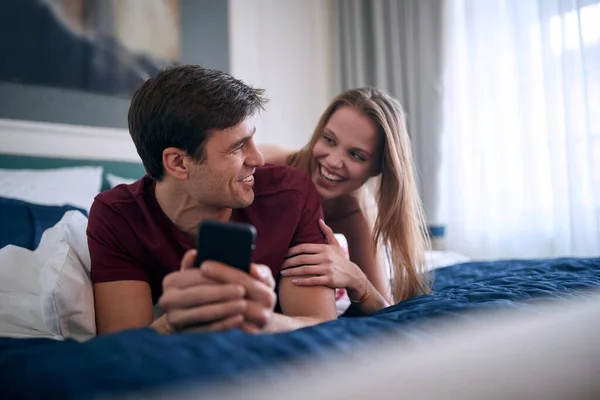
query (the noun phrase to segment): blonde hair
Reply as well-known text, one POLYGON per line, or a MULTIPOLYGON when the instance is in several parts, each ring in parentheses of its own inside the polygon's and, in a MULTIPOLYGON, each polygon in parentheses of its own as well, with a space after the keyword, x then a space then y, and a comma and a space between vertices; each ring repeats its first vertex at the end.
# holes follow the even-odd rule
MULTIPOLYGON (((340 107, 345 106, 353 107, 372 119, 378 127, 384 139, 384 144, 381 163, 381 172, 378 177, 378 183, 372 195, 376 203, 376 215, 374 219, 372 243, 374 249, 383 248, 385 256, 390 265, 392 277, 392 292, 395 303, 430 291, 430 285, 425 258, 425 250, 430 246, 423 209, 419 194, 409 135, 406 126, 405 114, 400 103, 388 94, 374 88, 367 87, 347 90, 336 97, 322 115, 308 144, 288 158, 287 163, 292 166, 309 171, 313 147, 322 135, 323 130, 332 114, 340 107)), ((363 205, 363 212, 368 215, 363 205)))

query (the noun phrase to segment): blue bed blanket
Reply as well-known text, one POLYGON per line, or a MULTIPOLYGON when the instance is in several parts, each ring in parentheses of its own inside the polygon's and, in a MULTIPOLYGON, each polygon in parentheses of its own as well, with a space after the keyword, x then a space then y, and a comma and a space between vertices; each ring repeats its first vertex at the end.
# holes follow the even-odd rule
POLYGON ((434 285, 432 293, 402 302, 368 317, 345 318, 292 332, 266 335, 250 335, 237 331, 208 334, 159 335, 150 329, 138 329, 100 337, 83 343, 68 340, 61 342, 48 339, 16 339, 0 338, 0 392, 7 398, 86 398, 140 390, 163 389, 169 385, 194 383, 199 384, 240 378, 243 372, 270 368, 284 362, 349 353, 368 345, 382 335, 392 333, 401 339, 421 343, 428 341, 430 322, 440 317, 455 318, 458 324, 474 323, 479 314, 468 311, 507 308, 530 309, 535 312, 534 304, 543 299, 563 300, 600 290, 600 258, 588 259, 559 259, 476 262, 444 268, 433 273, 434 285))

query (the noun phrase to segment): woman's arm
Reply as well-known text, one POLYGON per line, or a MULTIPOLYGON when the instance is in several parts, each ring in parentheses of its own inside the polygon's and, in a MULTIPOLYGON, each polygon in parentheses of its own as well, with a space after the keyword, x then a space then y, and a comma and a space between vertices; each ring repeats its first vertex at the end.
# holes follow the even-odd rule
POLYGON ((390 306, 390 302, 383 297, 383 296, 367 278, 365 274, 365 282, 364 289, 360 290, 357 294, 352 294, 347 288, 349 297, 352 303, 350 308, 357 307, 362 314, 371 314, 384 308, 390 306))
POLYGON ((294 152, 289 149, 277 145, 271 144, 258 144, 257 146, 259 151, 260 151, 265 159, 265 162, 278 165, 286 165, 288 157, 294 152))
POLYGON ((364 303, 359 305, 361 310, 365 313, 369 314, 387 306, 392 303, 391 288, 388 274, 380 263, 377 262, 374 249, 372 243, 372 233, 365 215, 359 210, 344 217, 335 219, 328 224, 334 232, 344 235, 348 244, 349 255, 352 262, 357 265, 364 275, 363 280, 359 279, 347 288, 349 296, 354 301, 358 300, 368 292, 369 294, 364 303))
POLYGON ((370 242, 371 233, 365 217, 359 209, 352 213, 344 215, 338 213, 338 217, 334 219, 330 226, 321 221, 321 228, 327 239, 328 244, 301 244, 290 249, 282 267, 281 276, 293 277, 292 283, 301 286, 314 286, 321 285, 333 288, 346 288, 350 298, 363 314, 370 314, 390 305, 391 299, 390 288, 385 270, 377 263, 370 242), (350 252, 350 260, 344 253, 334 235, 334 231, 343 234, 347 240, 350 252))

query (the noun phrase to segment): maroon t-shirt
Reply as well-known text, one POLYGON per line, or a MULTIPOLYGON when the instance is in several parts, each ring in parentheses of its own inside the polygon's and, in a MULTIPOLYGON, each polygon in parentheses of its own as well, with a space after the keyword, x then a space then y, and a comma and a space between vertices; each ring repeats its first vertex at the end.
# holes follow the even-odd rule
MULTIPOLYGON (((155 304, 162 293, 162 280, 167 274, 180 268, 181 259, 186 251, 195 247, 194 240, 178 229, 160 208, 155 196, 155 181, 146 176, 130 185, 120 185, 97 196, 89 213, 87 233, 91 262, 91 278, 94 283, 127 280, 147 281, 150 285, 153 299, 155 304)), ((231 221, 250 223, 256 227, 257 239, 252 261, 269 266, 276 279, 288 248, 303 243, 326 243, 317 220, 323 217, 320 198, 308 174, 299 170, 288 167, 265 165, 255 171, 254 202, 246 208, 233 210, 231 221)))

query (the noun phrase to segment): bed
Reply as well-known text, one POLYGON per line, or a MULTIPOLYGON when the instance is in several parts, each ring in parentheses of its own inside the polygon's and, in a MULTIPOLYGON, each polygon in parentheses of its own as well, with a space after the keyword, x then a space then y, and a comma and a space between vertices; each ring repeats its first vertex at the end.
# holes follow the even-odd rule
MULTIPOLYGON (((163 393, 191 385, 200 393, 218 383, 241 383, 260 372, 265 383, 284 374, 295 375, 294 365, 308 361, 316 364, 333 358, 357 354, 380 344, 383 339, 401 342, 412 349, 427 345, 440 335, 439 320, 468 332, 482 320, 482 316, 501 310, 518 312, 532 317, 541 315, 552 316, 553 308, 547 304, 567 304, 589 298, 597 303, 600 286, 600 258, 572 258, 454 262, 448 266, 439 265, 433 271, 434 287, 432 293, 405 301, 367 317, 345 318, 292 332, 269 335, 249 335, 236 331, 214 334, 188 334, 162 336, 149 329, 138 329, 100 337, 93 335, 93 311, 84 306, 90 303, 89 265, 85 259, 85 244, 72 232, 85 232, 86 212, 94 193, 142 175, 144 170, 132 151, 121 157, 122 150, 112 151, 117 142, 122 146, 124 133, 106 132, 94 131, 94 148, 107 150, 80 158, 79 145, 70 153, 46 157, 44 146, 21 155, 18 151, 0 155, 0 170, 34 170, 41 174, 60 167, 72 168, 70 177, 45 175, 21 175, 13 179, 52 181, 50 192, 42 194, 31 188, 4 213, 2 228, 10 233, 4 239, 15 241, 15 231, 28 230, 29 237, 22 247, 11 244, 0 249, 0 255, 8 248, 19 257, 10 265, 14 270, 4 269, 0 259, 0 295, 9 301, 0 299, 0 376, 0 390, 6 398, 91 398, 163 393), (13 323, 16 317, 21 325, 29 324, 28 331, 3 334, 3 324, 13 323), (8 217, 27 215, 27 230, 16 221, 6 230, 8 217), (59 263, 53 261, 58 246, 64 246, 59 263), (23 304, 30 308, 31 313, 17 314, 23 304), (35 268, 23 268, 29 262, 39 262, 44 261, 35 268), (17 291, 22 304, 10 303, 17 291), (75 289, 63 290, 65 284, 75 289), (61 314, 61 307, 69 310, 61 314)), ((0 143, 9 141, 3 130, 0 120, 0 143)), ((54 130, 68 130, 73 128, 52 126, 54 130)), ((583 324, 577 328, 584 331, 588 328, 583 324)))
POLYGON ((273 375, 281 374, 281 369, 291 361, 298 362, 311 358, 313 362, 335 356, 352 354, 390 335, 417 345, 424 345, 436 336, 434 320, 443 317, 461 325, 466 330, 480 318, 479 310, 517 309, 535 315, 541 312, 536 306, 537 302, 549 299, 558 303, 581 297, 592 297, 600 285, 600 259, 555 259, 526 261, 520 260, 461 264, 437 270, 435 274, 436 283, 432 294, 415 298, 384 310, 370 317, 344 318, 321 325, 283 334, 252 336, 236 331, 214 334, 193 334, 162 336, 149 329, 133 330, 94 339, 81 343, 73 340, 59 341, 48 339, 0 339, 0 387, 9 398, 92 398, 102 395, 122 395, 132 392, 156 390, 189 385, 210 386, 220 381, 230 383, 244 379, 246 371, 254 373, 263 369, 273 375))

